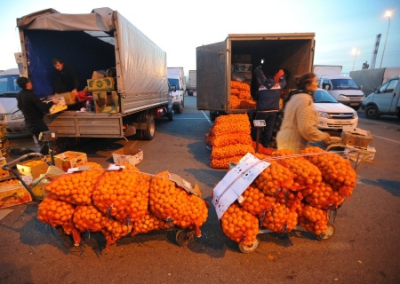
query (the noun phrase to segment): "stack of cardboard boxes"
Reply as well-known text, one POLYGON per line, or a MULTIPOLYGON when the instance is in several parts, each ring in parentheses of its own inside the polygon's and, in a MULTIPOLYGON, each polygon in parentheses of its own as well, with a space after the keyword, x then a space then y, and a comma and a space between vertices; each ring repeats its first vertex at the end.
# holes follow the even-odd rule
POLYGON ((343 127, 341 136, 342 140, 342 143, 346 145, 345 154, 346 157, 353 161, 363 161, 372 162, 375 156, 376 152, 375 148, 372 145, 373 138, 370 131, 357 128, 347 127, 343 127))
POLYGON ((95 107, 95 111, 98 113, 118 113, 120 110, 119 97, 117 91, 116 92, 115 78, 111 77, 106 77, 104 78, 99 78, 91 79, 87 80, 88 91, 92 93, 93 98, 95 107))

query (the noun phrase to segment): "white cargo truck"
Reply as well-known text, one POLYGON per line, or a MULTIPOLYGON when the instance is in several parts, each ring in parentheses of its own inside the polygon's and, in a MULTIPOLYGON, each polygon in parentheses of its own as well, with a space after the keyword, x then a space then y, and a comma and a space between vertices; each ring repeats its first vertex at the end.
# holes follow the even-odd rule
MULTIPOLYGON (((54 114, 48 117, 49 128, 56 131, 58 137, 95 137, 110 138, 123 137, 139 134, 140 138, 149 140, 153 138, 155 133, 155 118, 166 117, 171 120, 173 114, 167 78, 166 53, 118 12, 106 7, 92 10, 89 14, 64 14, 52 9, 42 10, 17 19, 21 45, 21 59, 23 67, 23 75, 31 78, 35 92, 41 97, 46 97, 55 93, 52 80, 54 69, 51 58, 60 58, 74 66, 79 74, 80 80, 79 90, 83 90, 88 84, 87 80, 92 78, 93 71, 115 68, 114 87, 112 101, 117 104, 113 112, 107 112, 109 108, 103 108, 104 112, 82 112, 74 110, 69 110, 54 114)), ((106 92, 107 100, 110 94, 106 92)))
POLYGON ((186 85, 185 80, 184 71, 183 67, 167 67, 167 74, 169 85, 173 88, 172 95, 173 109, 176 113, 180 113, 183 111, 184 105, 184 95, 186 91, 186 85))
POLYGON ((193 96, 197 90, 196 70, 189 70, 188 79, 187 87, 187 91, 189 96, 193 96))

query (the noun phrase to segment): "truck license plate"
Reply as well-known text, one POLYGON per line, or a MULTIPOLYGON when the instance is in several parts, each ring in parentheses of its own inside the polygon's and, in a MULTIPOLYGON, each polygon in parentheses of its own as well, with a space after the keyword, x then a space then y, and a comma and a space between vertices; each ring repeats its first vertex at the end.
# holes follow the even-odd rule
POLYGON ((360 104, 358 103, 350 103, 351 106, 358 106, 360 104))

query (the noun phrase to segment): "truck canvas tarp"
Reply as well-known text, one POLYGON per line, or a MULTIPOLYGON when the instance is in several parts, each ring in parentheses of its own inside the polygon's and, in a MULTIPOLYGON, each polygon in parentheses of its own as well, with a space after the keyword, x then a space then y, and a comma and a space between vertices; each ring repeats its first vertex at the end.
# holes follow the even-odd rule
MULTIPOLYGON (((246 75, 251 77, 254 68, 261 64, 261 59, 263 59, 263 70, 266 75, 275 75, 271 72, 275 72, 280 68, 284 68, 291 74, 288 78, 287 88, 291 89, 295 88, 294 76, 311 71, 314 55, 315 38, 315 33, 286 33, 284 34, 229 34, 225 41, 197 47, 196 52, 197 56, 196 60, 197 72, 197 108, 200 110, 206 110, 215 111, 221 113, 242 113, 251 110, 247 109, 231 109, 230 104, 230 96, 232 73, 232 68, 236 68, 235 63, 243 64, 239 66, 249 69, 246 75)), ((252 80, 251 87, 251 96, 256 94, 258 87, 254 79, 252 80)))
POLYGON ((363 86, 362 87, 363 92, 367 96, 373 92, 380 86, 388 80, 396 76, 400 76, 400 67, 389 67, 387 68, 381 68, 361 70, 351 71, 350 75, 359 87, 363 86))
POLYGON ((68 62, 78 71, 80 79, 79 91, 85 88, 94 71, 116 68, 116 83, 120 106, 119 113, 76 113, 76 111, 67 111, 51 116, 50 128, 55 127, 59 136, 120 137, 124 136, 122 129, 123 118, 132 114, 168 104, 168 90, 166 60, 166 54, 145 35, 123 17, 119 12, 106 8, 98 8, 87 14, 63 14, 51 9, 41 11, 27 15, 17 20, 21 41, 23 68, 23 75, 31 78, 35 92, 42 98, 54 94, 52 78, 54 70, 51 58, 61 58, 64 62, 68 62), (107 117, 109 122, 108 134, 104 123, 107 117), (86 130, 80 131, 78 124, 86 125, 86 130), (93 126, 102 126, 102 129, 94 130, 93 126))

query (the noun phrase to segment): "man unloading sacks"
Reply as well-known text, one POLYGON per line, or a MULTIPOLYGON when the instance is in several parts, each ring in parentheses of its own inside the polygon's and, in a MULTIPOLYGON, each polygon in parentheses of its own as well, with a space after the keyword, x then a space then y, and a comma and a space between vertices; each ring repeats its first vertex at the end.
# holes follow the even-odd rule
POLYGON ((254 71, 257 81, 259 87, 258 90, 258 97, 256 109, 257 109, 256 120, 265 120, 266 125, 260 137, 261 143, 264 147, 268 147, 271 141, 272 136, 277 113, 279 110, 279 104, 281 92, 286 85, 285 73, 283 69, 279 69, 279 70, 272 78, 267 78, 264 74, 260 65, 254 71))

